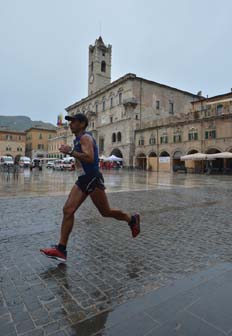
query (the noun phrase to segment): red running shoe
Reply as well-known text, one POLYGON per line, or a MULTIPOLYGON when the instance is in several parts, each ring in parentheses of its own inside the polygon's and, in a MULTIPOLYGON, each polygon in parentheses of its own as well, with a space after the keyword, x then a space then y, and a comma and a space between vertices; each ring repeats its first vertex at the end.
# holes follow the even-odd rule
POLYGON ((65 262, 67 258, 67 253, 68 252, 59 250, 57 245, 55 245, 50 248, 42 249, 40 249, 40 252, 49 258, 55 259, 60 261, 65 262))
POLYGON ((131 216, 131 222, 129 224, 132 234, 133 238, 135 238, 140 232, 140 215, 138 214, 136 214, 131 216))

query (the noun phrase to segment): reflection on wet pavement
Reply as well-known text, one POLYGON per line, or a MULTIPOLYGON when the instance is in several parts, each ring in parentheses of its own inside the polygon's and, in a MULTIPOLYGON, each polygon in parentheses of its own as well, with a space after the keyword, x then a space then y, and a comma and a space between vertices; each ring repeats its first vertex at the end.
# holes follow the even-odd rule
MULTIPOLYGON (((122 315, 129 319, 138 312, 138 305, 133 305, 130 300, 172 283, 177 280, 223 261, 231 260, 232 256, 231 248, 232 222, 231 205, 232 191, 231 184, 232 176, 215 176, 175 174, 123 170, 103 172, 110 202, 114 207, 121 207, 131 213, 139 211, 142 219, 140 237, 132 240, 128 225, 108 218, 102 218, 88 198, 80 208, 75 218, 75 224, 69 244, 67 265, 46 258, 39 253, 39 249, 56 242, 59 232, 62 215, 62 207, 68 193, 77 178, 77 172, 60 172, 45 169, 41 171, 22 170, 18 175, 0 173, 0 235, 1 270, 0 279, 0 311, 5 317, 0 320, 0 329, 3 335, 66 335, 81 335, 90 336, 123 335, 123 331, 112 330, 122 315), (1 327, 4 322, 5 332, 1 327)), ((140 322, 149 326, 149 321, 145 317, 140 322)), ((137 330, 130 335, 136 335, 137 330)))
MULTIPOLYGON (((193 175, 179 174, 161 173, 132 170, 123 170, 103 171, 107 192, 122 192, 132 190, 136 191, 141 190, 169 189, 173 187, 188 188, 219 183, 226 183, 232 180, 230 176, 220 176, 193 175)), ((43 171, 31 171, 28 169, 22 170, 17 174, 2 172, 0 174, 0 197, 13 196, 23 197, 28 196, 62 195, 68 194, 71 188, 78 177, 78 172, 69 172, 55 171, 44 168, 43 171)))

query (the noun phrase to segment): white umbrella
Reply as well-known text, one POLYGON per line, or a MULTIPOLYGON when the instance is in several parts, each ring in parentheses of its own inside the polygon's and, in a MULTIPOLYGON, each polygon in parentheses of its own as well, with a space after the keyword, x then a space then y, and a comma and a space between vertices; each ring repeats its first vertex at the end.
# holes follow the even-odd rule
POLYGON ((201 153, 195 153, 193 154, 192 154, 181 156, 181 158, 179 158, 183 161, 188 160, 207 160, 208 158, 207 154, 201 153))
POLYGON ((102 155, 98 157, 100 158, 98 159, 102 160, 106 160, 108 158, 106 156, 102 155))
POLYGON ((123 159, 114 155, 112 155, 107 158, 105 159, 108 161, 123 161, 123 159))
POLYGON ((210 157, 210 159, 223 158, 232 158, 232 152, 222 152, 220 153, 208 154, 208 157, 210 157))

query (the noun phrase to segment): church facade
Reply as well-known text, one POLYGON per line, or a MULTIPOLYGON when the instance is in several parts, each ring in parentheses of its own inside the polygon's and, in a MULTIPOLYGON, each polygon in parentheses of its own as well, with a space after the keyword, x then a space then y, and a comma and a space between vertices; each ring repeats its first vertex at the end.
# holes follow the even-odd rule
MULTIPOLYGON (((123 159, 124 166, 160 171, 172 171, 175 165, 180 163, 180 156, 192 151, 205 150, 210 150, 210 142, 207 148, 202 148, 202 140, 199 132, 198 138, 194 138, 194 129, 200 129, 198 122, 201 126, 205 114, 198 111, 205 98, 198 94, 198 95, 139 77, 132 73, 126 74, 111 83, 111 67, 112 45, 105 45, 100 36, 94 44, 89 46, 88 85, 88 96, 66 108, 69 115, 73 115, 79 112, 85 113, 89 119, 89 125, 88 130, 92 132, 98 144, 100 155, 109 156, 113 154, 123 159)), ((209 130, 212 117, 204 122, 204 126, 209 130)), ((232 141, 229 137, 225 142, 232 141)))

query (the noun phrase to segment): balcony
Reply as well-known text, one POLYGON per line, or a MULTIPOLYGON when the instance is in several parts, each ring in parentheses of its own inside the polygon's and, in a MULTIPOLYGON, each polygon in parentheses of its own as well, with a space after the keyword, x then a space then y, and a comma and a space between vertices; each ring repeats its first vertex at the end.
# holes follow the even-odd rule
POLYGON ((96 116, 96 111, 90 110, 89 109, 86 113, 87 118, 88 117, 91 117, 96 116))
POLYGON ((137 99, 135 97, 131 97, 123 100, 123 105, 126 107, 136 107, 138 103, 137 99))

